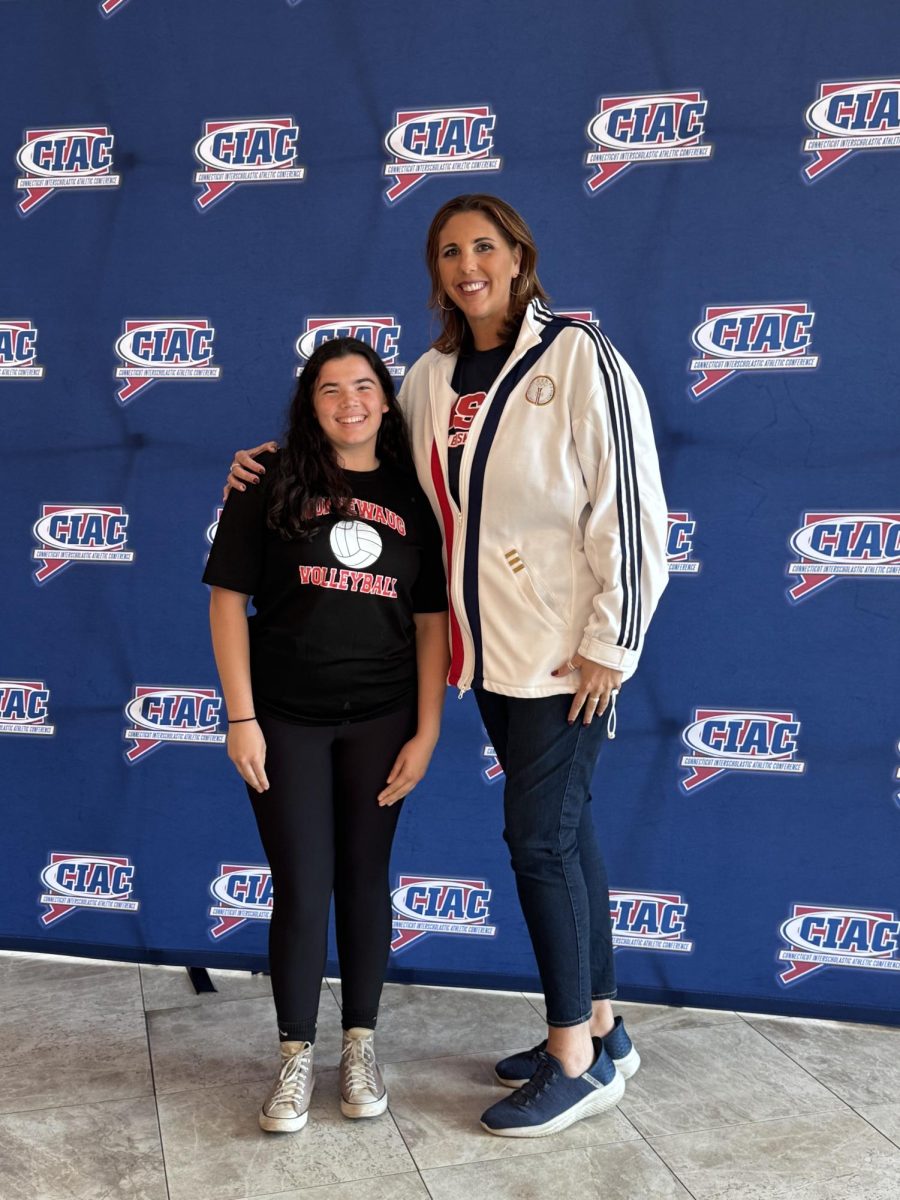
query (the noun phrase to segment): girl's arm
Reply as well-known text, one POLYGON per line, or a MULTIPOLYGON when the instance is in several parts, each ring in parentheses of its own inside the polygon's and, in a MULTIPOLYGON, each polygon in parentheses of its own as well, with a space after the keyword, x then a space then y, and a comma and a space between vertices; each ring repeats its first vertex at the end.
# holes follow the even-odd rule
POLYGON ((414 614, 416 629, 416 648, 418 683, 418 721, 416 734, 401 749, 387 779, 387 786, 377 797, 380 806, 390 805, 408 794, 425 775, 439 735, 446 689, 446 678, 449 666, 448 615, 445 611, 414 614))
POLYGON ((213 585, 210 598, 210 623, 214 653, 229 722, 226 745, 229 757, 244 780, 259 793, 264 792, 269 786, 264 767, 266 754, 265 740, 256 720, 244 720, 255 715, 250 672, 249 637, 246 610, 249 596, 213 585))

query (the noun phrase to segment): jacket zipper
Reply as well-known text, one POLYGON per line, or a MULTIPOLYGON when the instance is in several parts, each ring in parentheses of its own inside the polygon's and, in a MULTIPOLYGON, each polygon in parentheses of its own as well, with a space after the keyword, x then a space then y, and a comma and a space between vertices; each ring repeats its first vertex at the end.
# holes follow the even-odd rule
MULTIPOLYGON (((464 564, 465 554, 464 518, 461 508, 457 507, 447 488, 448 502, 455 511, 454 547, 453 588, 460 600, 455 609, 464 618, 460 623, 460 631, 465 648, 464 663, 469 658, 469 648, 474 661, 474 647, 463 595, 464 564)), ((533 338, 528 345, 523 345, 514 356, 508 360, 500 374, 496 377, 478 411, 466 439, 460 464, 459 485, 460 500, 467 499, 471 468, 471 456, 470 449, 477 440, 476 432, 480 427, 502 381, 517 364, 534 342, 533 338)), ((467 682, 460 675, 457 698, 461 700, 470 688, 475 670, 470 670, 467 682)), ((446 453, 441 453, 440 460, 446 489, 446 453)), ((445 445, 446 433, 444 429, 441 445, 445 445)))

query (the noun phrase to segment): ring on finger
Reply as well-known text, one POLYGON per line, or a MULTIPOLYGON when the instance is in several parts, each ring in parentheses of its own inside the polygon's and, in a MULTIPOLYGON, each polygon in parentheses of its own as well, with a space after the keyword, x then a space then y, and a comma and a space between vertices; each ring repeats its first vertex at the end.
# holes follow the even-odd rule
POLYGON ((575 664, 570 659, 566 659, 566 664, 567 668, 571 671, 577 670, 578 669, 575 664))

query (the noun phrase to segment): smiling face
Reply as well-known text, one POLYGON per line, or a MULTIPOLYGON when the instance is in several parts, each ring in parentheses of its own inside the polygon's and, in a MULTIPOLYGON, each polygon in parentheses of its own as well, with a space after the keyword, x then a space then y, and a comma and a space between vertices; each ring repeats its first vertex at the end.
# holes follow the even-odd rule
POLYGON ((457 213, 445 223, 439 234, 437 266, 441 284, 449 301, 460 309, 469 325, 477 349, 489 349, 502 344, 504 327, 509 310, 512 281, 518 277, 522 251, 518 245, 511 246, 495 223, 483 213, 477 210, 457 213))
POLYGON ((337 454, 340 465, 350 470, 371 471, 378 465, 375 452, 377 435, 388 406, 383 390, 370 365, 362 355, 353 354, 330 359, 324 363, 315 382, 313 394, 313 407, 318 423, 337 454))

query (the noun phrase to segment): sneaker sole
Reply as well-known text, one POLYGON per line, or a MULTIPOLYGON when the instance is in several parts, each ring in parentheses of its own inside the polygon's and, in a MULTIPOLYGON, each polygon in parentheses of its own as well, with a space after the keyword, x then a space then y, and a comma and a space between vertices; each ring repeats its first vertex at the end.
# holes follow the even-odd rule
POLYGON ((527 1081, 526 1079, 511 1079, 505 1078, 495 1071, 494 1072, 496 1080, 503 1086, 513 1089, 523 1086, 527 1081))
POLYGON ((641 1061, 640 1056, 636 1048, 632 1047, 631 1051, 622 1058, 612 1060, 624 1079, 629 1079, 634 1075, 641 1065, 641 1061))
POLYGON ((273 1118, 260 1111, 259 1118, 259 1127, 266 1132, 281 1132, 286 1133, 297 1132, 305 1126, 308 1120, 308 1111, 294 1118, 273 1118))
POLYGON ((618 1071, 611 1083, 587 1096, 553 1119, 538 1126, 524 1126, 499 1129, 492 1128, 484 1122, 480 1122, 483 1128, 492 1135, 510 1137, 537 1137, 546 1136, 559 1132, 581 1119, 600 1114, 618 1103, 625 1091, 625 1082, 623 1077, 618 1071))
POLYGON ((346 1101, 341 1097, 340 1105, 341 1111, 344 1116, 351 1119, 355 1119, 375 1117, 384 1113, 388 1105, 388 1098, 386 1093, 380 1099, 363 1104, 357 1104, 346 1101))

